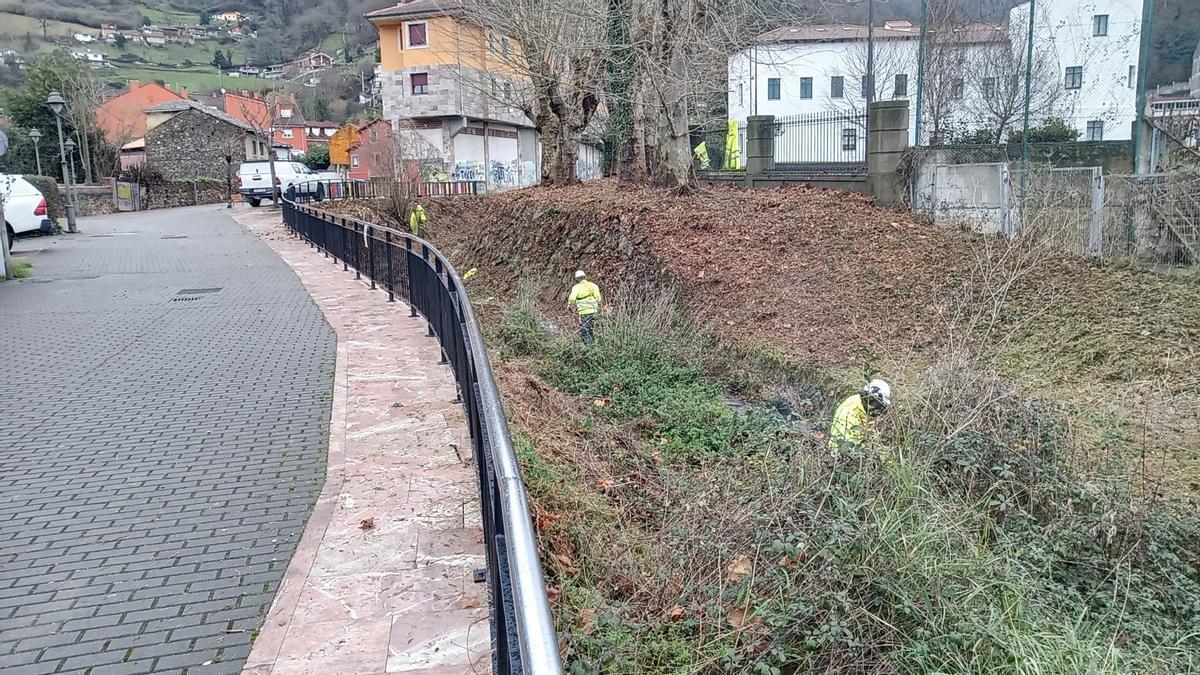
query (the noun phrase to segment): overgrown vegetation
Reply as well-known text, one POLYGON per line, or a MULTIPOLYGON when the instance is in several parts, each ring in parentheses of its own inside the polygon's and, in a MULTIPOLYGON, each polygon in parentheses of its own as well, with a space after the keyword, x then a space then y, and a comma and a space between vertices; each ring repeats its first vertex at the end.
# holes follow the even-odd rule
MULTIPOLYGON (((21 260, 14 260, 12 263, 11 277, 15 279, 21 279, 26 278, 29 276, 32 266, 29 262, 21 260)), ((4 281, 3 275, 0 275, 0 281, 4 281)))
MULTIPOLYGON (((1184 672, 1200 666, 1200 522, 1194 514, 1133 500, 1119 472, 1078 460, 1090 449, 1062 424, 1063 411, 1050 403, 1024 397, 977 360, 956 352, 906 379, 907 392, 873 444, 856 456, 829 457, 819 433, 785 421, 767 405, 736 413, 723 392, 772 375, 755 371, 765 364, 778 371, 779 361, 728 348, 660 303, 617 310, 598 325, 598 344, 585 349, 566 327, 560 331, 526 297, 494 320, 491 338, 505 360, 502 381, 533 502, 571 673, 788 672, 1184 672)), ((806 377, 816 410, 831 407, 830 376, 793 366, 791 378, 806 377)), ((807 425, 821 430, 826 420, 812 418, 807 425)))

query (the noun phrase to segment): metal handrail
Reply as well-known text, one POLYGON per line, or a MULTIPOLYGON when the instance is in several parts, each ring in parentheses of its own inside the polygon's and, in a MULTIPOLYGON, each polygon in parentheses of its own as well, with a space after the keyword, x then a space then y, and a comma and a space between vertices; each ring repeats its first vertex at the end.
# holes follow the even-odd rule
MULTIPOLYGON (((329 214, 306 205, 311 199, 324 199, 324 193, 308 185, 289 188, 283 199, 283 218, 288 227, 313 245, 361 275, 364 265, 359 240, 365 245, 371 287, 382 281, 391 301, 396 295, 395 254, 401 251, 408 278, 400 291, 407 289, 413 317, 421 311, 429 323, 430 335, 436 335, 459 384, 479 471, 481 505, 488 556, 494 674, 560 675, 562 671, 558 642, 541 568, 526 492, 479 323, 461 278, 450 262, 433 244, 410 233, 351 217, 329 214), (386 277, 381 280, 374 254, 378 243, 386 248, 386 277), (422 287, 432 271, 442 293, 430 298, 422 287), (348 259, 352 243, 353 260, 348 259)), ((358 186, 339 192, 345 195, 364 195, 370 188, 358 186)))

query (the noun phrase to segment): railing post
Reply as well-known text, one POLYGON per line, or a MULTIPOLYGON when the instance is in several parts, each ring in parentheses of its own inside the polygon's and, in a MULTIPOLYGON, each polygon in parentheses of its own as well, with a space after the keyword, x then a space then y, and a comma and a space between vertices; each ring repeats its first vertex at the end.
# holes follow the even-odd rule
POLYGON ((414 318, 418 316, 418 314, 415 303, 412 270, 412 266, 410 258, 412 247, 412 239, 405 238, 406 262, 406 268, 408 272, 409 282, 409 296, 408 300, 410 307, 410 316, 414 318))
POLYGON ((394 291, 395 281, 394 277, 393 256, 392 234, 388 231, 386 243, 387 253, 387 278, 388 302, 395 302, 395 295, 394 291))
POLYGON ((374 256, 373 235, 365 235, 364 240, 367 246, 369 271, 368 276, 370 280, 370 287, 372 290, 376 289, 375 272, 374 256))
POLYGON ((359 227, 356 223, 351 234, 352 234, 354 257, 355 280, 361 280, 360 249, 358 242, 359 236, 359 227))

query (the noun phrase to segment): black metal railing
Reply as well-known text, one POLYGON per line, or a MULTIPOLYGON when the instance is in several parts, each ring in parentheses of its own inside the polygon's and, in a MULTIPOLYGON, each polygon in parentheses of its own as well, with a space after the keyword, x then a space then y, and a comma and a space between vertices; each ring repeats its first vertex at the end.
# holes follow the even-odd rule
MULTIPOLYGON (((561 675, 562 669, 556 634, 539 561, 536 541, 525 489, 480 328, 462 280, 447 259, 432 244, 409 233, 312 208, 309 203, 317 199, 318 191, 306 185, 287 189, 282 206, 284 223, 296 234, 359 278, 365 277, 371 288, 387 291, 388 301, 403 300, 410 306, 411 316, 425 318, 429 335, 438 337, 444 361, 453 370, 466 414, 478 476, 490 596, 493 674, 561 675)), ((375 189, 363 182, 338 194, 369 194, 375 189)))

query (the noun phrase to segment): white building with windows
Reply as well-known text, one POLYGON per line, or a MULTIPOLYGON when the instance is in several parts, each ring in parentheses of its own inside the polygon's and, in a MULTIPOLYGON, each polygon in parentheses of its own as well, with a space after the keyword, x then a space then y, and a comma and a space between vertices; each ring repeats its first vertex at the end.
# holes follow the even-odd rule
MULTIPOLYGON (((783 124, 823 128, 809 131, 819 146, 801 161, 856 161, 863 142, 851 143, 850 130, 860 125, 866 108, 867 26, 856 25, 809 25, 779 28, 760 36, 755 44, 730 56, 728 61, 729 117, 743 124, 752 114, 788 118, 783 124)), ((1135 114, 1141 0, 1056 0, 1038 4, 1034 35, 1032 118, 1035 125, 1057 117, 1079 131, 1081 140, 1130 140, 1135 114)), ((944 143, 991 135, 999 141, 1022 124, 1029 3, 1013 7, 1005 24, 961 24, 927 38, 922 144, 937 135, 944 143)), ((906 21, 888 21, 875 29, 875 100, 908 98, 912 103, 910 128, 915 144, 918 55, 920 48, 920 28, 906 21)))

